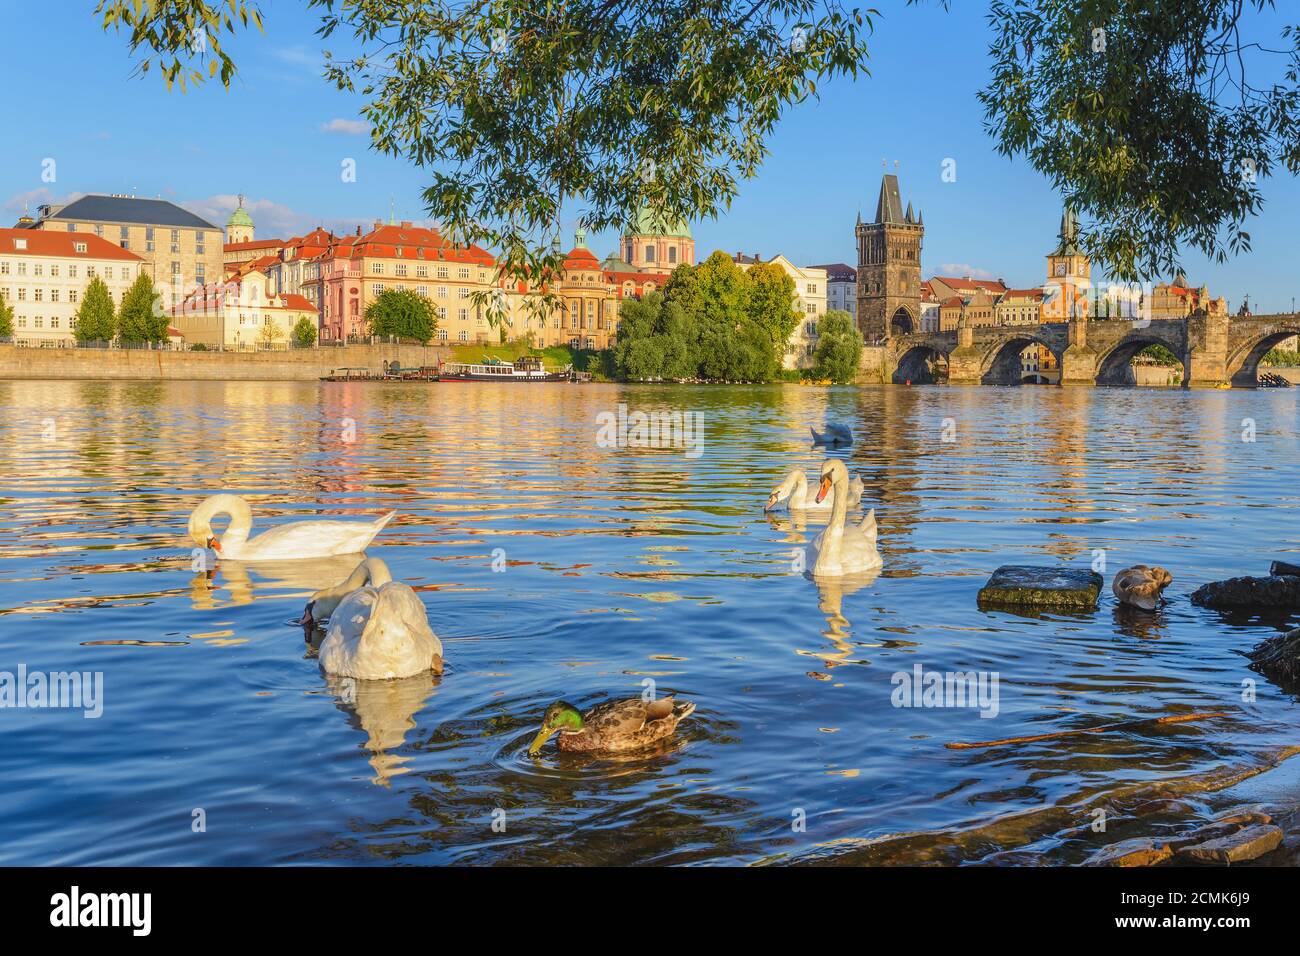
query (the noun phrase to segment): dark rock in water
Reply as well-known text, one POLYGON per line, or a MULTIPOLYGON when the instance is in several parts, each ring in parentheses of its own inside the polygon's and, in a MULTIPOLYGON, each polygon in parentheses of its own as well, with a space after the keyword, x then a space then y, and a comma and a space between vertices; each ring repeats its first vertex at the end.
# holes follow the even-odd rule
POLYGON ((1287 633, 1275 636, 1260 643, 1247 655, 1252 662, 1249 667, 1284 689, 1292 690, 1300 686, 1300 627, 1287 633))
POLYGON ((1192 593, 1191 599, 1194 604, 1213 609, 1300 608, 1300 576, 1288 575, 1274 575, 1266 577, 1256 577, 1246 576, 1205 584, 1192 593))
POLYGON ((1092 866, 1129 867, 1149 866, 1161 863, 1173 856, 1174 851, 1168 844, 1148 838, 1135 838, 1107 846, 1103 848, 1086 861, 1085 865, 1092 866))
POLYGON ((1286 562, 1276 560, 1271 563, 1270 570, 1270 575, 1279 576, 1283 575, 1290 576, 1300 576, 1300 565, 1291 564, 1286 562))
POLYGON ((1283 830, 1275 825, 1260 824, 1247 827, 1225 836, 1202 843, 1180 848, 1177 852, 1179 862, 1190 862, 1226 865, 1255 859, 1277 848, 1283 840, 1283 830))
POLYGON ((1088 570, 1051 567, 1021 566, 1002 566, 995 571, 978 595, 979 606, 1008 606, 1071 610, 1091 610, 1096 608, 1103 580, 1099 574, 1088 570))

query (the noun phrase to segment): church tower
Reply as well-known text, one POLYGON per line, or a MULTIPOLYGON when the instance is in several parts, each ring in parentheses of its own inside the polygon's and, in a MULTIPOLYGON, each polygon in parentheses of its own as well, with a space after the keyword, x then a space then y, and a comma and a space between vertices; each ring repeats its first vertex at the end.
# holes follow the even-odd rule
POLYGON ((864 223, 859 215, 855 231, 858 249, 857 287, 857 322, 867 342, 879 342, 890 336, 918 331, 920 327, 921 266, 920 257, 924 232, 923 217, 914 214, 910 203, 903 209, 896 175, 885 174, 882 179, 876 214, 874 222, 864 223))
POLYGON ((243 198, 241 194, 237 209, 233 212, 226 224, 226 244, 234 244, 250 242, 254 240, 254 225, 253 221, 243 206, 243 198))
POLYGON ((1073 211, 1068 205, 1063 213, 1057 247, 1047 255, 1047 280, 1044 287, 1046 293, 1043 303, 1042 321, 1051 322, 1067 321, 1072 318, 1088 318, 1089 309, 1088 294, 1090 284, 1090 261, 1077 245, 1077 221, 1073 211))

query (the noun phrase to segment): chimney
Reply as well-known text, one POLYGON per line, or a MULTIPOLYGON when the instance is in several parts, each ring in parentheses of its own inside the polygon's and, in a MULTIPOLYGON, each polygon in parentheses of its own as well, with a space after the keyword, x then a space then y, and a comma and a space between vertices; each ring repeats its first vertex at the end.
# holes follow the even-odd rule
POLYGON ((361 226, 358 224, 356 227, 356 235, 359 237, 361 234, 361 226))
POLYGON ((382 221, 378 219, 374 220, 373 228, 376 230, 380 229, 383 225, 382 221))
POLYGON ((412 221, 402 221, 400 224, 402 229, 412 229, 412 221))

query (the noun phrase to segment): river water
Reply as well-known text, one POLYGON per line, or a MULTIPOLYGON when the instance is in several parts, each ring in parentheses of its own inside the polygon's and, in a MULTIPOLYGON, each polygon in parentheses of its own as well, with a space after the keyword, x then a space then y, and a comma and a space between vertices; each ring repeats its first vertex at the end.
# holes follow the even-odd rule
POLYGON ((101 717, 73 708, 0 709, 0 863, 118 864, 439 863, 1078 862, 1104 842, 1159 827, 1170 794, 1183 814, 1217 809, 1198 781, 1251 771, 1300 739, 1300 706, 1249 670, 1240 653, 1293 621, 1232 618, 1191 606, 1187 595, 1203 581, 1265 571, 1274 556, 1300 561, 1296 390, 1226 391, 904 387, 670 387, 599 385, 1 382, 0 403, 0 671, 101 673, 101 717), (202 496, 225 489, 249 498, 258 528, 308 516, 357 517, 400 512, 370 550, 418 592, 445 647, 446 673, 381 683, 326 681, 294 627, 309 592, 347 576, 349 559, 193 569, 185 518, 202 496), (827 453, 810 447, 807 428, 830 417, 853 423, 859 440, 841 453, 878 515, 883 574, 830 586, 798 573, 792 555, 818 526, 762 513, 767 493, 792 466, 814 473, 827 453), (1165 610, 1151 618, 1122 613, 1107 590, 1096 613, 1034 617, 976 608, 976 591, 999 564, 1087 567, 1099 559, 1113 572, 1132 563, 1162 564, 1174 573, 1165 610), (562 697, 582 707, 649 688, 697 702, 671 745, 622 759, 525 752, 546 704, 562 697), (600 415, 635 410, 696 412, 703 442, 692 448, 604 447, 600 415), (899 676, 935 672, 997 673, 996 707, 897 707, 899 676), (1115 730, 960 750, 947 746, 1113 725, 1115 730), (1221 715, 1157 726, 1154 717, 1207 712, 1221 715), (1099 810, 1114 822, 1106 836, 1094 830, 1099 810))

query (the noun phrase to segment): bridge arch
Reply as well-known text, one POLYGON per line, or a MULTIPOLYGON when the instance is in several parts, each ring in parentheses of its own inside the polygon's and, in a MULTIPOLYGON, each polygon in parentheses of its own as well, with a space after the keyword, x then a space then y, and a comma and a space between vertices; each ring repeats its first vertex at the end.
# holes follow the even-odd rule
POLYGON ((1006 385, 1018 385, 1029 379, 1043 380, 1037 373, 1024 373, 1022 365, 1022 352, 1031 345, 1040 345, 1048 349, 1055 359, 1059 368, 1061 360, 1060 352, 1043 337, 1028 329, 1023 332, 1013 332, 1006 338, 995 343, 984 355, 981 364, 981 384, 1006 385))
POLYGON ((909 335, 919 331, 914 317, 906 307, 900 306, 894 313, 890 320, 890 335, 909 335))
POLYGON ((1238 348, 1230 354, 1226 363, 1226 371, 1229 380, 1234 387, 1256 387, 1258 380, 1259 364, 1267 353, 1278 344, 1293 336, 1300 335, 1300 320, 1296 322, 1275 327, 1259 335, 1238 348))
POLYGON ((1141 351, 1152 345, 1160 345, 1172 353, 1181 365, 1183 383, 1188 382, 1190 371, 1187 364, 1186 345, 1183 340, 1166 329, 1162 325, 1135 329, 1099 355, 1097 359, 1095 381, 1097 385, 1117 386, 1134 385, 1136 380, 1131 368, 1131 362, 1141 351))
POLYGON ((899 355, 892 379, 893 384, 903 384, 909 382, 916 384, 928 384, 940 380, 940 370, 945 380, 948 360, 947 352, 933 343, 922 342, 906 346, 899 355))

